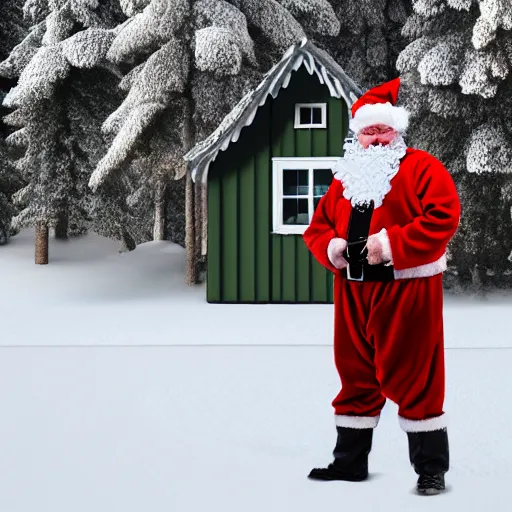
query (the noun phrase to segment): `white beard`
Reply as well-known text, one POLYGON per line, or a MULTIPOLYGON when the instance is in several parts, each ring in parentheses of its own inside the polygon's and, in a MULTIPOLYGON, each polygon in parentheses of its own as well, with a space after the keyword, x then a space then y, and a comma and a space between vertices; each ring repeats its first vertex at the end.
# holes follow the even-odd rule
POLYGON ((397 136, 388 146, 370 146, 365 150, 356 138, 344 144, 344 155, 335 166, 333 170, 334 178, 340 180, 344 187, 344 197, 351 201, 352 205, 369 205, 373 200, 375 209, 381 206, 386 195, 391 189, 391 181, 398 172, 401 158, 405 155, 407 147, 401 135, 397 136))

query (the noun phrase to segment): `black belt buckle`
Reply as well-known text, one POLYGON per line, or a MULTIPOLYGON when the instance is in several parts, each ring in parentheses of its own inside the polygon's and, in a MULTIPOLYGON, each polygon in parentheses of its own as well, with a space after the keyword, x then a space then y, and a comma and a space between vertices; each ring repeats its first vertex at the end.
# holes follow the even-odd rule
POLYGON ((360 282, 364 281, 364 267, 362 264, 361 267, 360 277, 353 277, 351 274, 351 265, 350 262, 346 268, 347 274, 347 280, 351 281, 355 281, 360 282))
POLYGON ((347 242, 346 256, 347 262, 359 263, 363 263, 367 260, 368 251, 366 246, 367 242, 367 238, 361 238, 354 241, 347 242))
POLYGON ((348 263, 347 270, 347 279, 353 281, 358 281, 360 282, 364 280, 364 266, 368 252, 366 246, 368 238, 362 237, 361 238, 347 243, 346 255, 346 259, 348 263), (353 273, 361 276, 357 277, 351 274, 351 265, 353 265, 355 272, 356 267, 358 271, 353 273))

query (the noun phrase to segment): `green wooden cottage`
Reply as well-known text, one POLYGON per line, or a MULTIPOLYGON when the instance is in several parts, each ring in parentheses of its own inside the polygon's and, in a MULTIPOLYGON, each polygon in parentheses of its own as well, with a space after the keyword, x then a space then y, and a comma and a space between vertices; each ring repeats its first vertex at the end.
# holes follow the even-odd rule
POLYGON ((268 72, 261 83, 242 99, 211 136, 199 144, 186 155, 191 179, 202 197, 193 210, 194 215, 201 217, 195 243, 200 243, 202 256, 206 256, 206 300, 211 303, 332 303, 333 276, 311 257, 302 239, 319 199, 324 195, 333 177, 332 168, 342 155, 344 139, 348 136, 349 108, 363 92, 331 57, 308 41, 304 41, 288 50, 281 61, 268 72))

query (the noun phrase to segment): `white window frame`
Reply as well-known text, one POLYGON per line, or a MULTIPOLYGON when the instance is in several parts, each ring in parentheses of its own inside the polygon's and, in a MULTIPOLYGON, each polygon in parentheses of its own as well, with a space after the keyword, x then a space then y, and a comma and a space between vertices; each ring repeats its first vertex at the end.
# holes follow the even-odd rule
POLYGON ((313 178, 315 169, 333 169, 335 165, 340 159, 337 157, 297 157, 293 158, 279 157, 272 158, 273 166, 273 229, 272 234, 303 234, 308 227, 313 215, 314 209, 314 195, 313 178), (309 170, 309 192, 307 196, 283 196, 283 171, 290 168, 300 170, 309 170), (302 225, 291 225, 283 223, 283 198, 308 198, 309 223, 302 225))
POLYGON ((295 115, 294 128, 297 129, 326 128, 327 128, 327 103, 299 103, 295 105, 295 115), (300 108, 321 108, 321 123, 315 124, 311 123, 305 124, 301 124, 300 117, 300 108))

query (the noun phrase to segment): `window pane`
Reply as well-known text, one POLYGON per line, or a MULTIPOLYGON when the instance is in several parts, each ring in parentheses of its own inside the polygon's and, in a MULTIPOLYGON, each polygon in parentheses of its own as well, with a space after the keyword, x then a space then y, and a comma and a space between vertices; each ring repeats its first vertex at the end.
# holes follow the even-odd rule
POLYGON ((309 171, 306 169, 295 170, 289 169, 283 169, 283 196, 298 195, 308 195, 309 191, 308 181, 309 179, 309 171))
POLYGON ((314 197, 313 202, 314 200, 314 209, 315 211, 321 199, 321 197, 314 197))
POLYGON ((323 196, 327 192, 328 188, 332 181, 333 177, 333 173, 331 169, 314 169, 314 196, 323 196))
POLYGON ((313 110, 309 107, 300 107, 300 124, 311 124, 311 120, 312 114, 311 110, 313 110))
POLYGON ((290 225, 305 225, 309 224, 308 199, 283 199, 283 223, 290 225))
POLYGON ((318 107, 314 107, 312 110, 312 114, 313 124, 321 124, 322 122, 322 109, 318 107))

